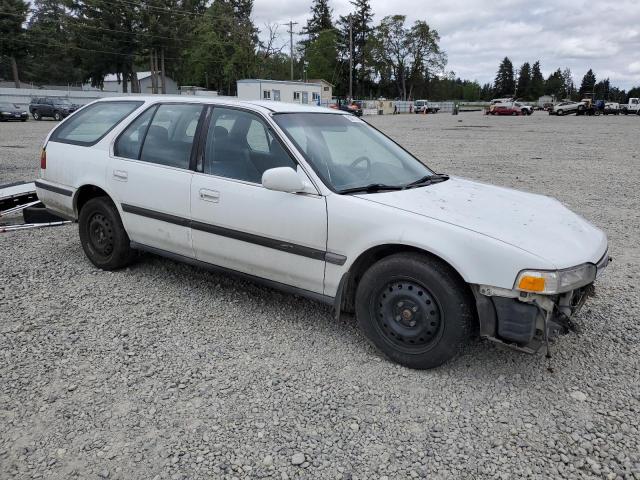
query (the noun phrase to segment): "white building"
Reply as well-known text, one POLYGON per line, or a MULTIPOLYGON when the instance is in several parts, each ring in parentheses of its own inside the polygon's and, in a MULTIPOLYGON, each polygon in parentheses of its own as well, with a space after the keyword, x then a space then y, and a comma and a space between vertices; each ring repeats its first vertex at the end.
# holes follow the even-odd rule
POLYGON ((332 102, 333 94, 333 89, 334 85, 323 79, 309 79, 308 81, 311 83, 317 83, 321 85, 321 105, 326 106, 332 102))
POLYGON ((312 104, 319 104, 321 99, 322 85, 319 83, 309 83, 294 81, 284 81, 257 79, 243 79, 237 81, 238 100, 263 100, 280 101, 289 103, 312 104))
MULTIPOLYGON (((123 93, 122 82, 118 82, 117 76, 114 74, 110 74, 105 77, 103 83, 103 91, 108 92, 112 92, 123 93)), ((140 92, 143 94, 152 94, 152 85, 151 72, 136 72, 140 87, 140 92)), ((165 77, 166 94, 176 94, 180 92, 175 81, 166 75, 165 77)), ((158 73, 156 77, 159 92, 161 91, 160 76, 158 73)), ((127 92, 131 93, 131 85, 129 81, 127 92)))

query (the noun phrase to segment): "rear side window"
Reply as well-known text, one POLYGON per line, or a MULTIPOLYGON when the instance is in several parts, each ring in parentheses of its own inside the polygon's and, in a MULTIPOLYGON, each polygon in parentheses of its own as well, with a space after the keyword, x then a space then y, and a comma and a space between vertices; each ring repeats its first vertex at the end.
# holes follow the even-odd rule
POLYGON ((163 104, 157 108, 149 126, 143 144, 140 160, 157 164, 186 169, 189 167, 191 152, 198 123, 203 107, 199 104, 163 104))
POLYGON ((95 144, 120 122, 140 106, 144 102, 134 101, 120 101, 116 102, 99 102, 81 109, 62 124, 53 133, 49 140, 64 143, 68 143, 87 146, 95 144))
POLYGON ((140 158, 140 154, 142 147, 143 140, 147 131, 147 128, 158 106, 154 106, 146 111, 130 124, 120 136, 116 142, 114 148, 114 154, 117 156, 136 160, 140 158))

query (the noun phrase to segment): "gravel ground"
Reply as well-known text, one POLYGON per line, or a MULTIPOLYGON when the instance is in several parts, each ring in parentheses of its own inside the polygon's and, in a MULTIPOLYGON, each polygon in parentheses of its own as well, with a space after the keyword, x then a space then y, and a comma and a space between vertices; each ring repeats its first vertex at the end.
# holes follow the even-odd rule
MULTIPOLYGON (((638 278, 640 215, 640 119, 636 117, 549 117, 538 112, 531 117, 497 118, 470 113, 375 117, 369 120, 440 171, 554 196, 608 232, 614 262, 577 320, 584 332, 558 338, 550 361, 476 341, 456 360, 432 371, 411 371, 384 360, 363 339, 350 316, 335 322, 327 306, 148 255, 130 268, 116 273, 99 272, 84 258, 74 226, 0 234, 0 478, 151 478, 437 478, 640 478, 640 297, 634 280, 638 278)), ((0 183, 32 179, 37 173, 39 144, 53 122, 0 125, 0 183)))

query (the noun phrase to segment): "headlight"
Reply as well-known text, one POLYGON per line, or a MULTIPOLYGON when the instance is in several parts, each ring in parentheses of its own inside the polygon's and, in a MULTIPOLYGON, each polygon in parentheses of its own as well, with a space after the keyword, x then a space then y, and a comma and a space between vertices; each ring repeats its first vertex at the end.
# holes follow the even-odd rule
POLYGON ((3 111, 1 112, 0 113, 0 114, 5 115, 11 115, 11 112, 7 112, 3 111))
POLYGON ((515 283, 514 289, 521 291, 545 294, 555 294, 567 292, 591 283, 595 280, 597 267, 591 263, 587 263, 579 266, 561 270, 553 271, 545 271, 525 270, 519 273, 515 283))

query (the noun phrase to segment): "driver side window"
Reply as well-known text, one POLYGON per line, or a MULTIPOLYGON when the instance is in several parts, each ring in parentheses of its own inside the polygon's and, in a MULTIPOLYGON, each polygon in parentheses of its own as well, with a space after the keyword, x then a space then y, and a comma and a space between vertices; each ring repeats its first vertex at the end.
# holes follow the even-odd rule
POLYGON ((286 166, 296 169, 296 163, 283 148, 278 139, 274 137, 265 124, 258 116, 242 110, 227 108, 215 107, 213 113, 207 134, 204 151, 204 173, 254 183, 261 183, 262 174, 270 168, 286 166))

